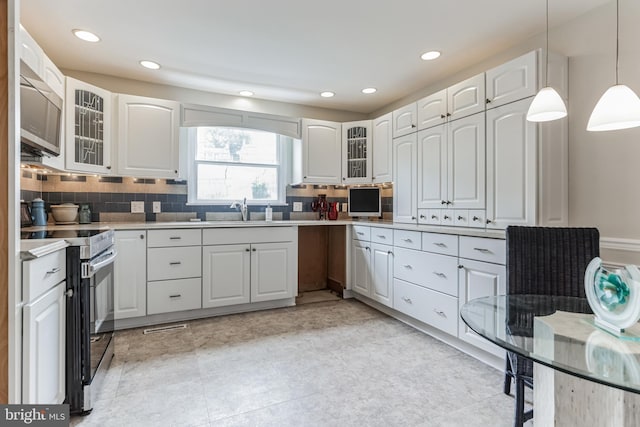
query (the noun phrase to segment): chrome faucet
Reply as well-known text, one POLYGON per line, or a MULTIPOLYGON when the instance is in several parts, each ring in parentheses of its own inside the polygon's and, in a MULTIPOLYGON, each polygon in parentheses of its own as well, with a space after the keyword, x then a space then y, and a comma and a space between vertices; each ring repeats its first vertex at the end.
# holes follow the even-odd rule
POLYGON ((241 204, 239 201, 234 201, 230 206, 230 208, 238 208, 241 213, 242 217, 242 221, 247 221, 248 219, 248 209, 246 196, 241 204))

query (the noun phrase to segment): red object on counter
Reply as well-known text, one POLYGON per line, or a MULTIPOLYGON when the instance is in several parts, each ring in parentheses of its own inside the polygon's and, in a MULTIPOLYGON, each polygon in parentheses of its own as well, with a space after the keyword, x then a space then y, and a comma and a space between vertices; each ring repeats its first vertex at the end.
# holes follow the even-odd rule
POLYGON ((331 220, 337 220, 338 216, 337 206, 337 202, 329 202, 328 219, 331 220))

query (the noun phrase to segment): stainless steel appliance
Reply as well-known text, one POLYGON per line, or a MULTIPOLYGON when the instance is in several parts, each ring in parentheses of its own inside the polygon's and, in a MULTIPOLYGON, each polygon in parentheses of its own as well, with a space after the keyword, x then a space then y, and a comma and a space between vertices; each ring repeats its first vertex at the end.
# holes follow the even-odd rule
POLYGON ((21 61, 20 84, 20 100, 21 134, 22 151, 35 156, 50 155, 56 156, 60 154, 60 136, 63 100, 51 89, 25 64, 21 61))
POLYGON ((80 230, 61 229, 57 230, 46 230, 22 233, 22 239, 63 238, 71 245, 67 249, 67 279, 66 362, 66 396, 65 403, 69 403, 71 414, 87 414, 92 410, 94 397, 110 364, 114 354, 113 334, 114 326, 114 313, 113 264, 117 255, 114 248, 115 234, 113 230, 80 230))

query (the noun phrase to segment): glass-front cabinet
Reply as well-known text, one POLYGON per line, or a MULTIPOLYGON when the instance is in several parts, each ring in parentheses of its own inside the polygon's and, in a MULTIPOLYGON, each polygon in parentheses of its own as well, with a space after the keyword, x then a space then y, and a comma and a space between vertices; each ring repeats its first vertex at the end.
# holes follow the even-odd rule
POLYGON ((72 171, 87 172, 101 174, 107 174, 111 173, 112 166, 111 162, 112 146, 111 130, 112 124, 112 93, 105 90, 72 78, 67 78, 66 91, 67 119, 66 134, 66 168, 72 171))
POLYGON ((342 124, 342 153, 343 163, 342 167, 343 179, 343 183, 348 184, 359 184, 372 183, 372 162, 371 137, 372 129, 370 120, 344 123, 342 124))

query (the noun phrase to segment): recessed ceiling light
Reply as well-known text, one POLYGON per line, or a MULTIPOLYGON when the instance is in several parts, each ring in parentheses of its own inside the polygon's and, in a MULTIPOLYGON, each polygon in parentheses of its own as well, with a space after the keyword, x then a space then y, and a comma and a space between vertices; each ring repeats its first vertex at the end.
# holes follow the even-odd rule
POLYGON ((372 94, 376 92, 378 90, 375 88, 372 87, 368 88, 362 89, 362 93, 367 94, 372 94))
POLYGON ((249 97, 254 95, 254 92, 246 90, 243 90, 239 92, 240 95, 249 97))
POLYGON ((441 53, 438 51, 430 51, 421 55, 421 59, 426 60, 433 60, 439 57, 440 57, 441 53))
POLYGON ((330 91, 324 91, 326 92, 321 92, 320 95, 322 97, 329 98, 335 96, 335 93, 330 91))
POLYGON ((82 40, 89 42, 96 42, 100 41, 100 38, 95 34, 85 30, 75 29, 71 31, 75 36, 82 40))
POLYGON ((154 70, 156 70, 160 68, 160 65, 157 63, 152 61, 146 60, 141 60, 140 63, 143 67, 154 70))

